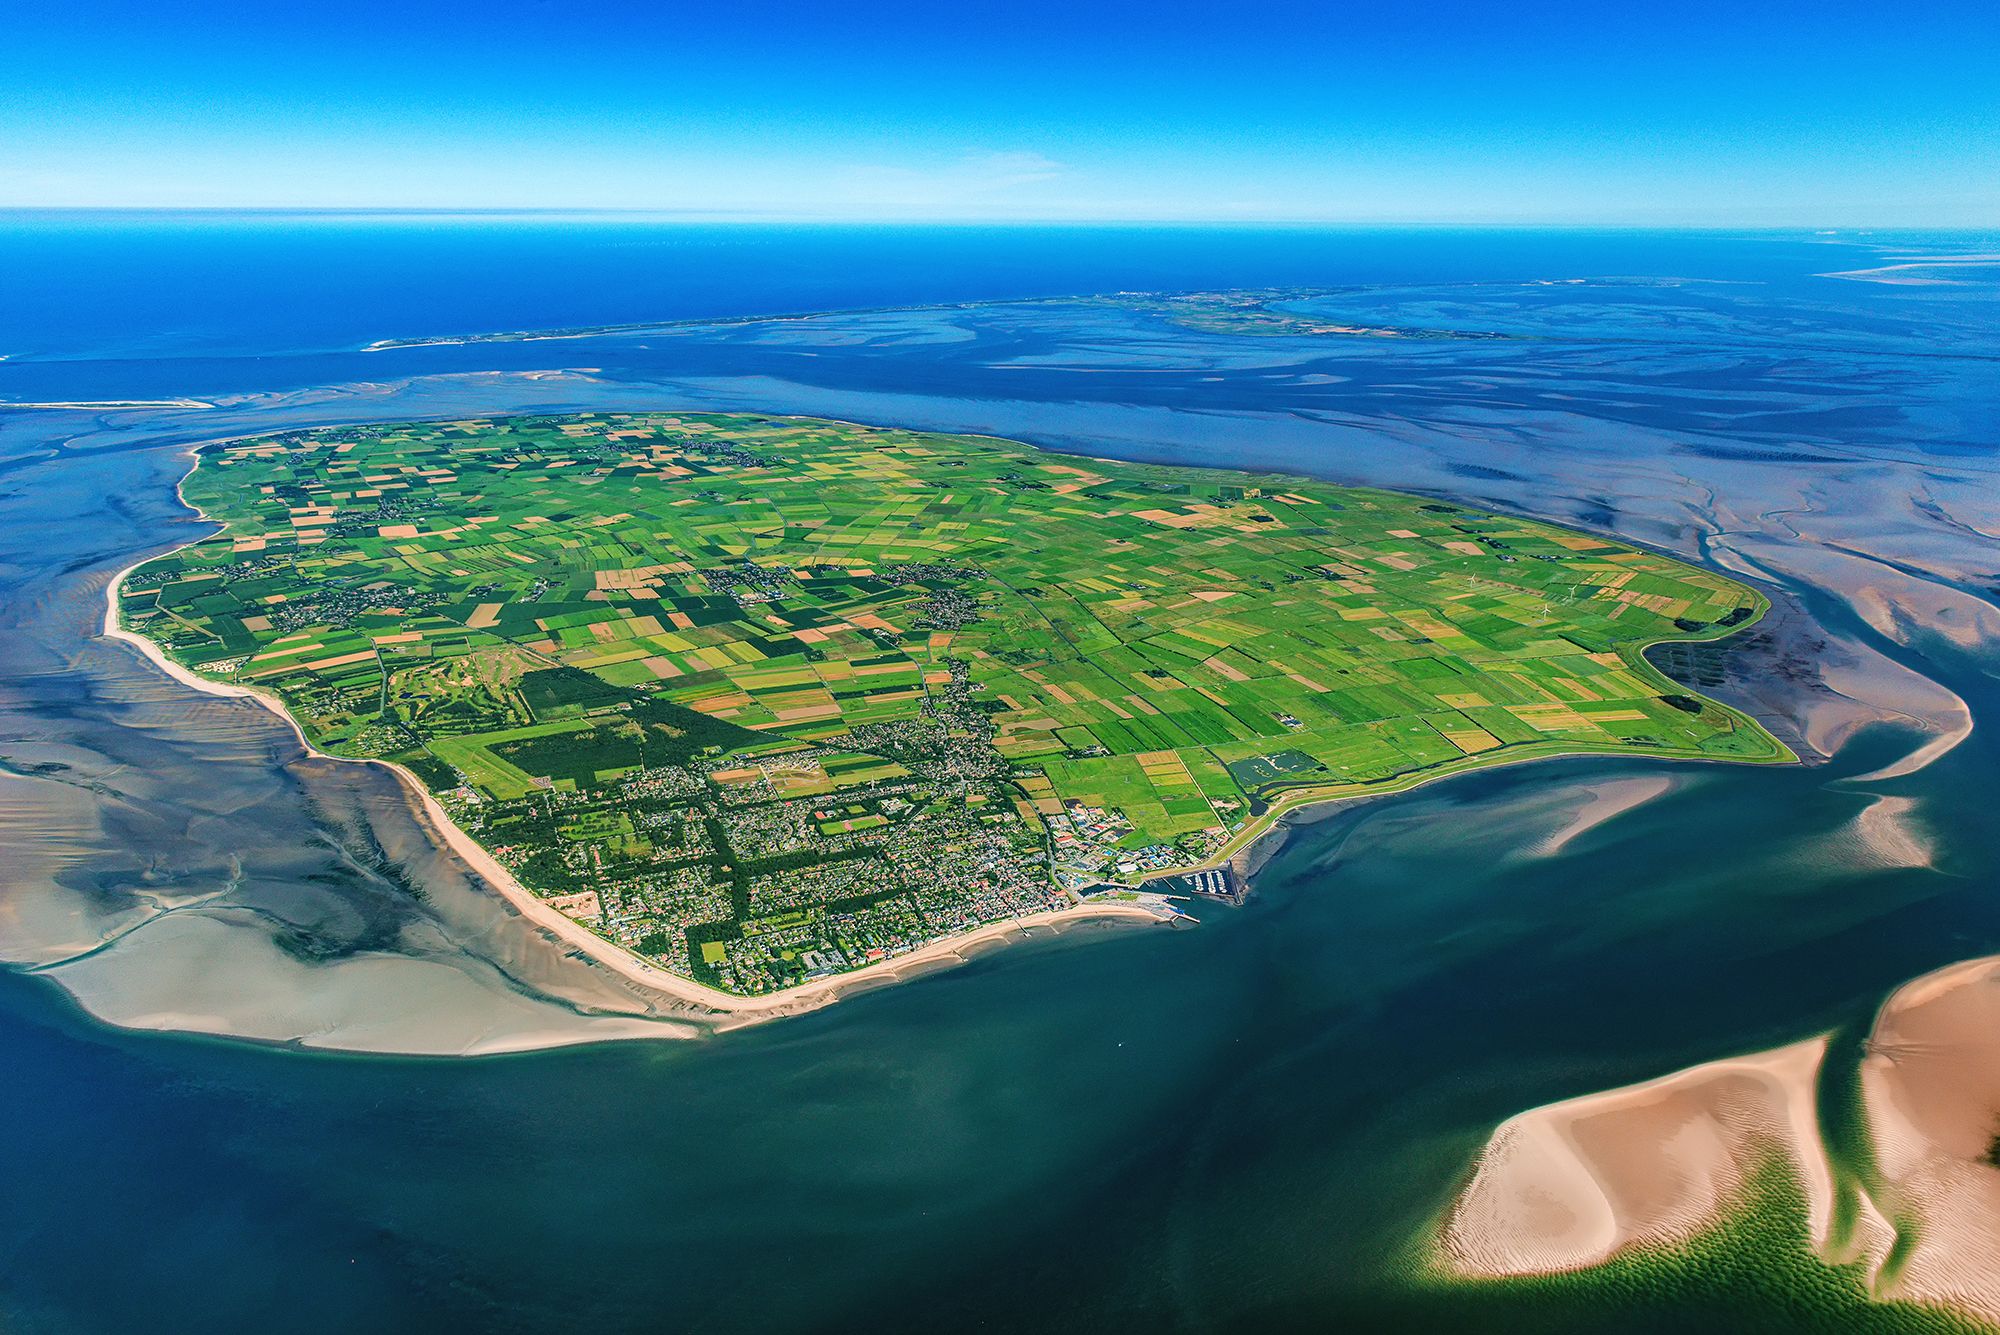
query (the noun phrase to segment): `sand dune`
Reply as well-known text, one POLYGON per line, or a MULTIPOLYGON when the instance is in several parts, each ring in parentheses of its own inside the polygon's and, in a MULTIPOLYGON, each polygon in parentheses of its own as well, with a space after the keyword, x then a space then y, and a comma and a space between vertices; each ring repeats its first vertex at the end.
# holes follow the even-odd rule
POLYGON ((1810 1247, 1828 1263, 1857 1262, 1874 1298, 1939 1305, 2000 1324, 2000 1017, 2000 956, 1941 969, 1899 988, 1880 1009, 1859 1070, 1863 1123, 1874 1166, 1840 1187, 1857 1195, 1854 1222, 1834 1227, 1835 1178, 1816 1117, 1815 1096, 1827 1050, 1823 1038, 1697 1067, 1644 1084, 1575 1099, 1520 1114, 1497 1129, 1440 1231, 1436 1249, 1443 1268, 1462 1277, 1492 1279, 1584 1269, 1626 1252, 1669 1244, 1719 1222, 1740 1205, 1751 1173, 1778 1154, 1793 1168, 1807 1208, 1810 1247))

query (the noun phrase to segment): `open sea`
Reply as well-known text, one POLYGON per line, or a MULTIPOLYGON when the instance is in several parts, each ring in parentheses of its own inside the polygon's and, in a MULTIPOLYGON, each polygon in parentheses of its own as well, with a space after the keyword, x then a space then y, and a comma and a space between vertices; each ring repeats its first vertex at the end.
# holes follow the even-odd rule
POLYGON ((1935 1312, 1864 1304, 1848 1275, 1810 1265, 1781 1217, 1731 1231, 1732 1266, 1632 1267, 1535 1284, 1457 1284, 1427 1268, 1425 1242, 1494 1124, 1522 1109, 1831 1030, 1858 1036, 1889 989, 1936 966, 2000 950, 2000 477, 2000 240, 1991 237, 1464 230, 710 227, 622 217, 0 214, 0 962, 0 1330, 31 1332, 404 1331, 1779 1331, 1942 1328, 1935 1312), (270 714, 187 691, 99 632, 111 574, 204 531, 173 494, 191 443, 294 425, 515 412, 678 407, 794 412, 1009 436, 1085 454, 1281 470, 1432 493, 1615 533, 1758 581, 1779 605, 1766 627, 1687 669, 1819 756, 1788 769, 1565 760, 1470 776, 1323 815, 1271 840, 1245 906, 1203 908, 1193 929, 1090 929, 1033 940, 797 1018, 691 1041, 616 1041, 473 1059, 413 1055, 500 1032, 584 1038, 619 997, 528 934, 425 840, 392 781, 308 756, 270 714), (1295 310, 1399 336, 1251 336, 1184 329, 1115 293, 1277 287, 1295 310), (1960 743, 1902 777, 1868 777, 1950 730, 1956 699, 1976 723, 1960 743), (371 343, 648 324, 589 337, 370 347, 371 343), (1912 799, 1888 848, 1858 818, 1883 795, 1912 799))

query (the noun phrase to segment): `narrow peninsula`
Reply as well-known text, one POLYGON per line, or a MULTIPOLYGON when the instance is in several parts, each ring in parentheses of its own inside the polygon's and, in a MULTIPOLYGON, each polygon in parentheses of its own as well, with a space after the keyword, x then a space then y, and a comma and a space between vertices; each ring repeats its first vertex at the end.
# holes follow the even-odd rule
POLYGON ((1286 810, 1307 802, 1393 792, 1448 772, 1574 753, 1786 762, 1788 750, 1748 716, 1682 689, 1644 659, 1648 644, 1723 636, 1763 615, 1762 595, 1722 575, 1608 539, 1420 497, 1272 476, 1062 456, 1010 441, 762 415, 665 413, 479 419, 306 430, 205 446, 182 492, 220 531, 132 570, 112 592, 114 619, 205 684, 263 695, 327 754, 394 763, 421 786, 440 826, 502 891, 600 956, 656 980, 669 974, 705 998, 770 1000, 1004 927, 1094 912, 1170 912, 1162 895, 1225 884, 1227 860, 1286 810))

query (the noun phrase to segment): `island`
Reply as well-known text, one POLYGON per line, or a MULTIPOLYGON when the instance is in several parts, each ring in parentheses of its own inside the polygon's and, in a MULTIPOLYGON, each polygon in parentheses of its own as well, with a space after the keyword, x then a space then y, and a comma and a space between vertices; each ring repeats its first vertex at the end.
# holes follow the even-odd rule
POLYGON ((1579 753, 1776 763, 1795 757, 1751 718, 1673 682, 1644 657, 1650 644, 1725 636, 1764 614, 1763 595, 1725 576, 1603 537, 1439 500, 1278 476, 1065 456, 1006 440, 765 415, 657 412, 380 424, 293 431, 202 446, 182 493, 219 531, 129 570, 111 589, 112 620, 194 681, 272 702, 323 753, 398 766, 446 832, 501 891, 642 976, 684 979, 706 997, 774 997, 994 928, 1098 911, 1171 913, 1175 895, 1231 890, 1230 859, 1285 812, 1307 803, 1393 792, 1447 773, 1579 753))

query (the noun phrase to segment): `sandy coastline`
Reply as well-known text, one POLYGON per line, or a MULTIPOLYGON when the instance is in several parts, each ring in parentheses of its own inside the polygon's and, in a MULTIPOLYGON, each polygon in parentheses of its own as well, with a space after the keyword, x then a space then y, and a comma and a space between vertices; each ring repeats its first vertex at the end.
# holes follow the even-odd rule
POLYGON ((389 761, 332 755, 314 747, 281 701, 264 690, 207 680, 172 660, 155 642, 120 625, 119 598, 127 577, 156 556, 148 556, 120 570, 107 585, 104 636, 133 646, 169 677, 192 689, 220 697, 253 701, 284 721, 308 754, 343 763, 381 766, 395 773, 433 833, 529 921, 566 945, 647 988, 711 1014, 745 1022, 815 1009, 845 994, 965 961, 968 952, 982 945, 1015 939, 1042 928, 1058 932, 1071 925, 1092 921, 1164 923, 1179 919, 1171 909, 1130 901, 1095 901, 997 921, 861 968, 766 994, 741 996, 712 988, 652 965, 593 932, 533 894, 452 819, 413 771, 389 761))
POLYGON ((431 830, 528 920, 623 975, 671 997, 721 1015, 770 1018, 828 1004, 842 993, 965 959, 966 951, 982 944, 1016 938, 1039 928, 1057 929, 1083 921, 1104 920, 1156 923, 1175 921, 1173 912, 1129 901, 1093 902, 997 921, 862 968, 767 994, 744 996, 717 990, 651 965, 549 906, 525 887, 452 819, 413 772, 390 761, 337 756, 315 749, 284 705, 264 691, 204 679, 171 659, 152 641, 118 625, 118 597, 126 576, 147 562, 140 560, 119 573, 108 586, 105 636, 132 645, 177 682, 211 695, 254 701, 284 721, 308 754, 344 763, 381 766, 395 773, 418 806, 431 830))
MULTIPOLYGON (((131 644, 176 681, 210 695, 251 700, 283 720, 309 754, 346 763, 379 765, 394 772, 433 833, 530 921, 569 946, 635 982, 704 1012, 745 1022, 817 1008, 849 992, 962 961, 966 949, 1014 938, 1043 927, 1055 930, 1086 921, 1171 922, 1183 917, 1162 902, 1102 899, 989 924, 862 968, 758 996, 741 996, 715 989, 656 967, 593 932, 528 891, 472 837, 455 824, 416 774, 390 761, 337 756, 315 748, 280 699, 265 691, 208 680, 173 661, 156 643, 121 626, 118 601, 126 578, 157 555, 141 558, 118 572, 107 586, 104 636, 131 644)), ((1458 774, 1541 760, 1592 756, 1661 759, 1730 759, 1557 745, 1503 757, 1474 756, 1362 791, 1301 789, 1286 793, 1202 862, 1145 874, 1136 887, 1143 895, 1149 882, 1239 863, 1288 817, 1324 807, 1399 793, 1458 774)), ((209 516, 185 499, 185 481, 200 467, 202 449, 240 436, 190 446, 191 468, 176 485, 176 496, 204 519, 209 516)), ((1722 632, 1676 640, 1718 639, 1754 624, 1768 612, 1767 602, 1750 621, 1722 632)), ((1777 756, 1733 763, 1797 762, 1790 750, 1775 740, 1777 756)), ((1649 671, 1643 655, 1650 644, 1636 647, 1632 656, 1649 671)))

